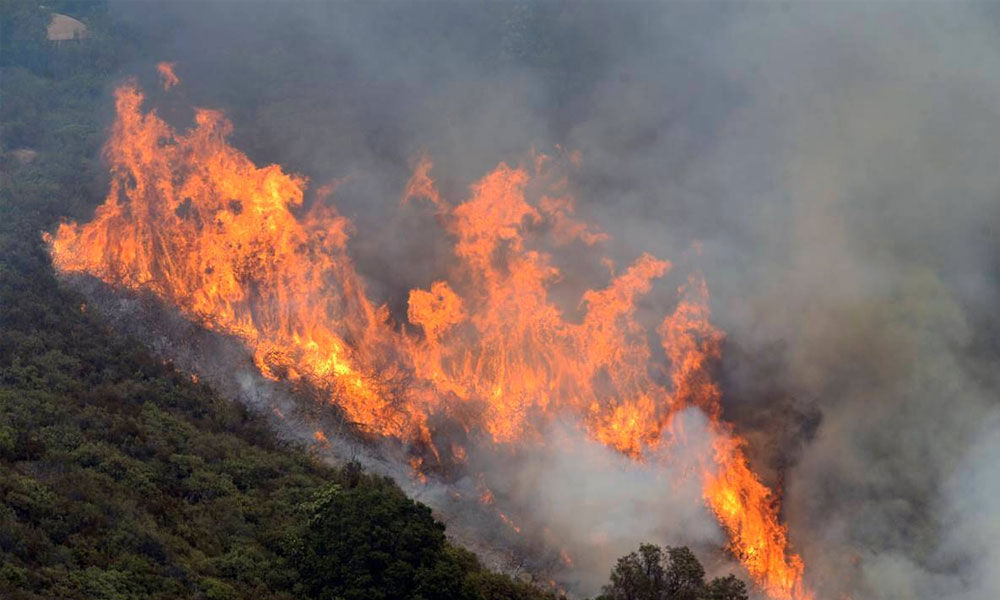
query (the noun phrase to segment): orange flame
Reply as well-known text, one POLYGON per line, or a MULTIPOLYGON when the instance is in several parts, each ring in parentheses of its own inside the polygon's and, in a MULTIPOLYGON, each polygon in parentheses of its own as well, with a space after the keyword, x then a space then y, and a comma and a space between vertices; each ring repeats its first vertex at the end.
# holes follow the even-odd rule
POLYGON ((663 321, 660 330, 664 348, 671 361, 670 373, 676 400, 687 405, 698 405, 711 419, 715 437, 712 464, 706 464, 703 470, 703 496, 730 536, 730 548, 761 588, 776 600, 811 600, 813 596, 803 583, 804 564, 800 556, 790 552, 786 529, 779 519, 777 502, 771 490, 761 483, 749 467, 743 451, 744 440, 733 433, 729 425, 719 420, 721 392, 709 376, 708 366, 711 359, 720 356, 723 335, 709 323, 709 301, 707 288, 703 279, 694 276, 679 291, 682 298, 673 314, 663 321))
POLYGON ((175 63, 171 62, 161 62, 156 65, 158 73, 160 74, 162 87, 165 91, 180 83, 180 81, 174 71, 175 63))
MULTIPOLYGON (((577 320, 568 319, 547 292, 562 275, 546 246, 596 246, 608 236, 575 218, 572 196, 546 156, 536 156, 529 166, 501 165, 469 188, 469 199, 454 205, 442 197, 430 175, 433 165, 426 156, 420 160, 402 198, 430 200, 455 247, 449 275, 409 294, 406 328, 389 323, 387 308, 372 304, 346 250, 352 225, 327 202, 332 186, 307 209, 302 206, 308 182, 274 165, 259 167, 225 141, 232 128, 218 111, 198 109, 193 130, 178 134, 152 111, 142 112, 143 95, 133 83, 116 90, 117 117, 106 151, 112 174, 110 193, 89 224, 63 224, 49 240, 55 265, 64 272, 87 272, 114 286, 150 291, 208 327, 242 339, 265 377, 304 381, 329 392, 329 401, 362 431, 419 443, 439 459, 429 424, 432 414, 449 419, 500 444, 537 442, 555 415, 573 415, 593 438, 640 461, 645 449, 668 443, 661 435, 678 410, 697 405, 709 416, 717 439, 713 456, 704 458, 704 498, 731 536, 731 550, 772 598, 808 600, 801 559, 791 552, 774 496, 748 468, 741 441, 721 419, 720 392, 709 370, 719 356, 722 334, 709 323, 708 292, 703 278, 693 275, 681 289, 678 306, 656 329, 670 366, 666 378, 654 374, 656 362, 635 304, 672 265, 645 253, 601 288, 582 293, 577 320)), ((425 457, 412 456, 411 465, 421 481, 425 457)), ((465 449, 454 445, 451 455, 464 461, 465 449)), ((490 504, 494 496, 485 486, 480 501, 490 504)), ((160 63, 167 87, 170 64, 160 63)))
POLYGON ((564 564, 571 567, 573 565, 573 561, 571 556, 565 548, 560 548, 560 557, 564 564))
POLYGON ((517 533, 521 533, 521 528, 512 521, 508 516, 501 512, 498 514, 502 522, 503 522, 517 533))

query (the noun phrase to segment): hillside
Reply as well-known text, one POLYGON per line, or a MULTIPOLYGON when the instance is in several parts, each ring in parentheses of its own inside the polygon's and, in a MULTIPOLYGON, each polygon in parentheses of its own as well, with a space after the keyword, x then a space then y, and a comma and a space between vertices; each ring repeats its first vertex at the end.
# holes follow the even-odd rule
POLYGON ((546 594, 483 569, 471 554, 449 544, 427 507, 411 501, 389 480, 363 474, 352 464, 338 470, 318 463, 300 448, 283 447, 257 418, 150 355, 137 341, 121 337, 85 308, 83 300, 57 283, 39 234, 65 215, 88 210, 100 199, 101 102, 117 64, 136 50, 93 5, 82 18, 96 34, 84 45, 59 47, 43 44, 45 20, 32 2, 3 6, 3 181, 0 200, 0 540, 0 594, 7 598, 398 598, 543 598, 546 594))
MULTIPOLYGON (((45 4, 4 0, 0 7, 0 166, 4 175, 0 184, 0 597, 7 599, 292 599, 452 599, 511 600, 554 599, 557 595, 485 568, 472 553, 450 542, 429 508, 408 498, 392 480, 365 473, 356 463, 330 467, 302 448, 279 440, 262 419, 154 355, 142 343, 112 328, 80 295, 57 278, 41 236, 61 220, 86 218, 104 197, 108 177, 99 155, 106 136, 111 89, 131 62, 147 60, 141 41, 110 18, 105 3, 62 1, 45 4), (52 12, 69 14, 86 26, 87 38, 49 42, 45 32, 52 12)), ((680 597, 741 600, 746 588, 732 577, 704 582, 704 571, 687 549, 645 547, 619 561, 606 592, 608 598, 680 597), (687 596, 661 590, 665 573, 685 575, 687 596)))

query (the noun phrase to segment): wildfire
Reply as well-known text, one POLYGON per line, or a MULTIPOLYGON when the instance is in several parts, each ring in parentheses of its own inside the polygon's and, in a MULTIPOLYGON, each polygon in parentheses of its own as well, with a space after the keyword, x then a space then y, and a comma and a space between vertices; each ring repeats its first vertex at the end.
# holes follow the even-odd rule
POLYGON ((501 512, 498 514, 502 522, 503 522, 507 525, 517 533, 521 533, 521 527, 515 524, 508 516, 501 512))
POLYGON ((175 63, 171 62, 161 62, 155 65, 160 76, 162 86, 165 91, 168 90, 179 83, 179 79, 174 72, 175 63))
MULTIPOLYGON (((205 326, 242 339, 265 377, 304 381, 329 392, 329 401, 363 432, 415 442, 428 452, 411 460, 417 475, 432 455, 439 459, 429 417, 447 418, 499 444, 534 443, 555 415, 574 415, 593 438, 640 461, 645 449, 668 443, 661 435, 678 410, 697 405, 711 418, 717 443, 703 464, 704 498, 730 535, 732 551, 773 599, 808 599, 801 559, 790 551, 774 496, 748 467, 741 441, 720 418, 720 394, 709 369, 720 354, 722 334, 709 323, 708 292, 703 278, 694 274, 680 290, 677 307, 656 329, 670 366, 662 378, 654 373, 657 364, 635 302, 672 268, 669 262, 644 253, 602 287, 582 293, 578 319, 569 319, 549 297, 549 288, 561 275, 551 252, 570 245, 595 246, 608 236, 576 218, 567 182, 549 157, 538 156, 521 167, 502 164, 470 187, 468 199, 452 204, 438 192, 427 157, 418 162, 402 200, 428 200, 454 244, 453 262, 445 277, 409 293, 406 325, 391 324, 386 307, 372 304, 346 250, 352 226, 327 200, 332 188, 308 197, 307 181, 274 165, 259 167, 225 141, 232 127, 218 111, 197 109, 192 130, 178 133, 152 111, 142 111, 143 95, 131 82, 115 91, 117 116, 106 151, 112 174, 109 194, 89 224, 63 223, 49 240, 55 265, 62 271, 89 273, 112 285, 151 292, 205 326)), ((169 62, 158 65, 166 89, 178 83, 169 62)), ((455 445, 448 454, 464 462, 465 448, 455 445)), ((490 504, 494 496, 486 487, 480 501, 490 504)), ((574 152, 567 162, 580 163, 574 152)))
POLYGON ((564 564, 568 566, 573 566, 573 561, 571 556, 565 548, 561 548, 560 551, 560 557, 564 564))

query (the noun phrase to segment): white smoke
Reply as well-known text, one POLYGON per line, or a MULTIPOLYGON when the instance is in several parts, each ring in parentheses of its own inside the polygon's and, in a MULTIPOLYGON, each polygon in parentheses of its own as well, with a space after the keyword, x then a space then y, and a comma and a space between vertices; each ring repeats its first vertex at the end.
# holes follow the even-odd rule
MULTIPOLYGON (((1000 150, 1000 20, 995 4, 697 3, 564 5, 555 3, 377 5, 261 4, 236 12, 229 3, 151 7, 125 2, 117 10, 150 38, 157 60, 175 60, 191 100, 225 109, 234 119, 238 145, 259 162, 277 162, 319 180, 350 175, 336 201, 358 226, 351 248, 375 295, 401 314, 407 288, 427 285, 450 250, 429 218, 398 212, 398 197, 412 158, 425 149, 437 160, 444 193, 461 198, 465 184, 532 146, 547 150, 557 143, 583 152, 583 167, 575 180, 582 214, 613 235, 610 247, 620 265, 644 250, 674 260, 700 240, 699 262, 713 296, 713 317, 728 334, 726 414, 751 441, 750 453, 770 483, 785 483, 784 516, 821 597, 971 600, 998 597, 997 448, 1000 276, 1000 150)), ((718 544, 720 534, 684 477, 673 479, 685 460, 635 464, 588 443, 569 430, 557 431, 538 454, 505 463, 475 455, 498 493, 564 538, 580 558, 572 578, 589 591, 605 577, 613 556, 641 542, 718 544), (594 534, 608 545, 591 551, 594 534)), ((459 481, 448 487, 407 486, 437 508, 452 507, 452 490, 476 497, 476 481, 459 481)), ((475 532, 478 517, 442 510, 458 531, 475 532)), ((664 304, 654 293, 643 310, 664 314, 664 304)))

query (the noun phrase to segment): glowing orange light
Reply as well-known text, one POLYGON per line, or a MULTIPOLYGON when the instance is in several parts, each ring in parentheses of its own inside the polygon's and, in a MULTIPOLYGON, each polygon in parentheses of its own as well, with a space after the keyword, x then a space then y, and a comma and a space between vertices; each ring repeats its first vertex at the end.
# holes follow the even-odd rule
MULTIPOLYGON (((274 165, 259 167, 225 141, 232 127, 217 110, 197 110, 194 129, 179 134, 153 112, 142 111, 143 95, 133 83, 116 90, 117 117, 105 152, 113 174, 108 196, 89 224, 64 223, 49 240, 55 265, 64 272, 87 272, 114 286, 152 292, 204 326, 239 338, 249 348, 261 373, 273 379, 302 380, 328 392, 328 398, 358 430, 420 444, 426 455, 410 458, 415 475, 424 482, 425 459, 441 461, 429 423, 432 415, 449 418, 499 444, 539 443, 547 425, 556 415, 574 415, 592 438, 639 461, 645 450, 665 444, 662 434, 679 410, 696 405, 708 415, 716 442, 703 464, 704 499, 730 536, 730 549, 772 599, 809 600, 802 559, 791 551, 773 493, 749 470, 741 439, 721 420, 720 393, 710 367, 719 358, 723 334, 710 324, 708 288, 700 275, 691 276, 679 292, 678 304, 656 330, 670 368, 659 378, 648 332, 637 315, 637 301, 672 269, 669 262, 644 253, 600 288, 582 293, 578 319, 569 319, 549 296, 549 288, 563 275, 544 245, 596 247, 608 236, 576 218, 569 188, 549 158, 539 155, 525 167, 502 164, 470 187, 467 200, 449 204, 436 189, 430 158, 421 158, 403 196, 405 200, 428 199, 454 246, 449 271, 426 288, 409 291, 406 327, 390 323, 386 307, 372 304, 346 250, 352 226, 328 201, 336 189, 331 184, 307 211, 302 208, 307 181, 274 165)), ((166 88, 177 83, 169 62, 158 66, 166 88)), ((456 444, 443 454, 464 463, 467 450, 456 444)), ((482 484, 480 501, 493 504, 494 494, 482 484)), ((517 532, 521 529, 501 512, 499 517, 517 532)), ((324 433, 315 431, 316 442, 327 443, 324 433)))
POLYGON ((162 87, 165 91, 176 85, 180 82, 174 71, 175 63, 171 62, 161 62, 156 65, 157 70, 160 74, 162 87))

